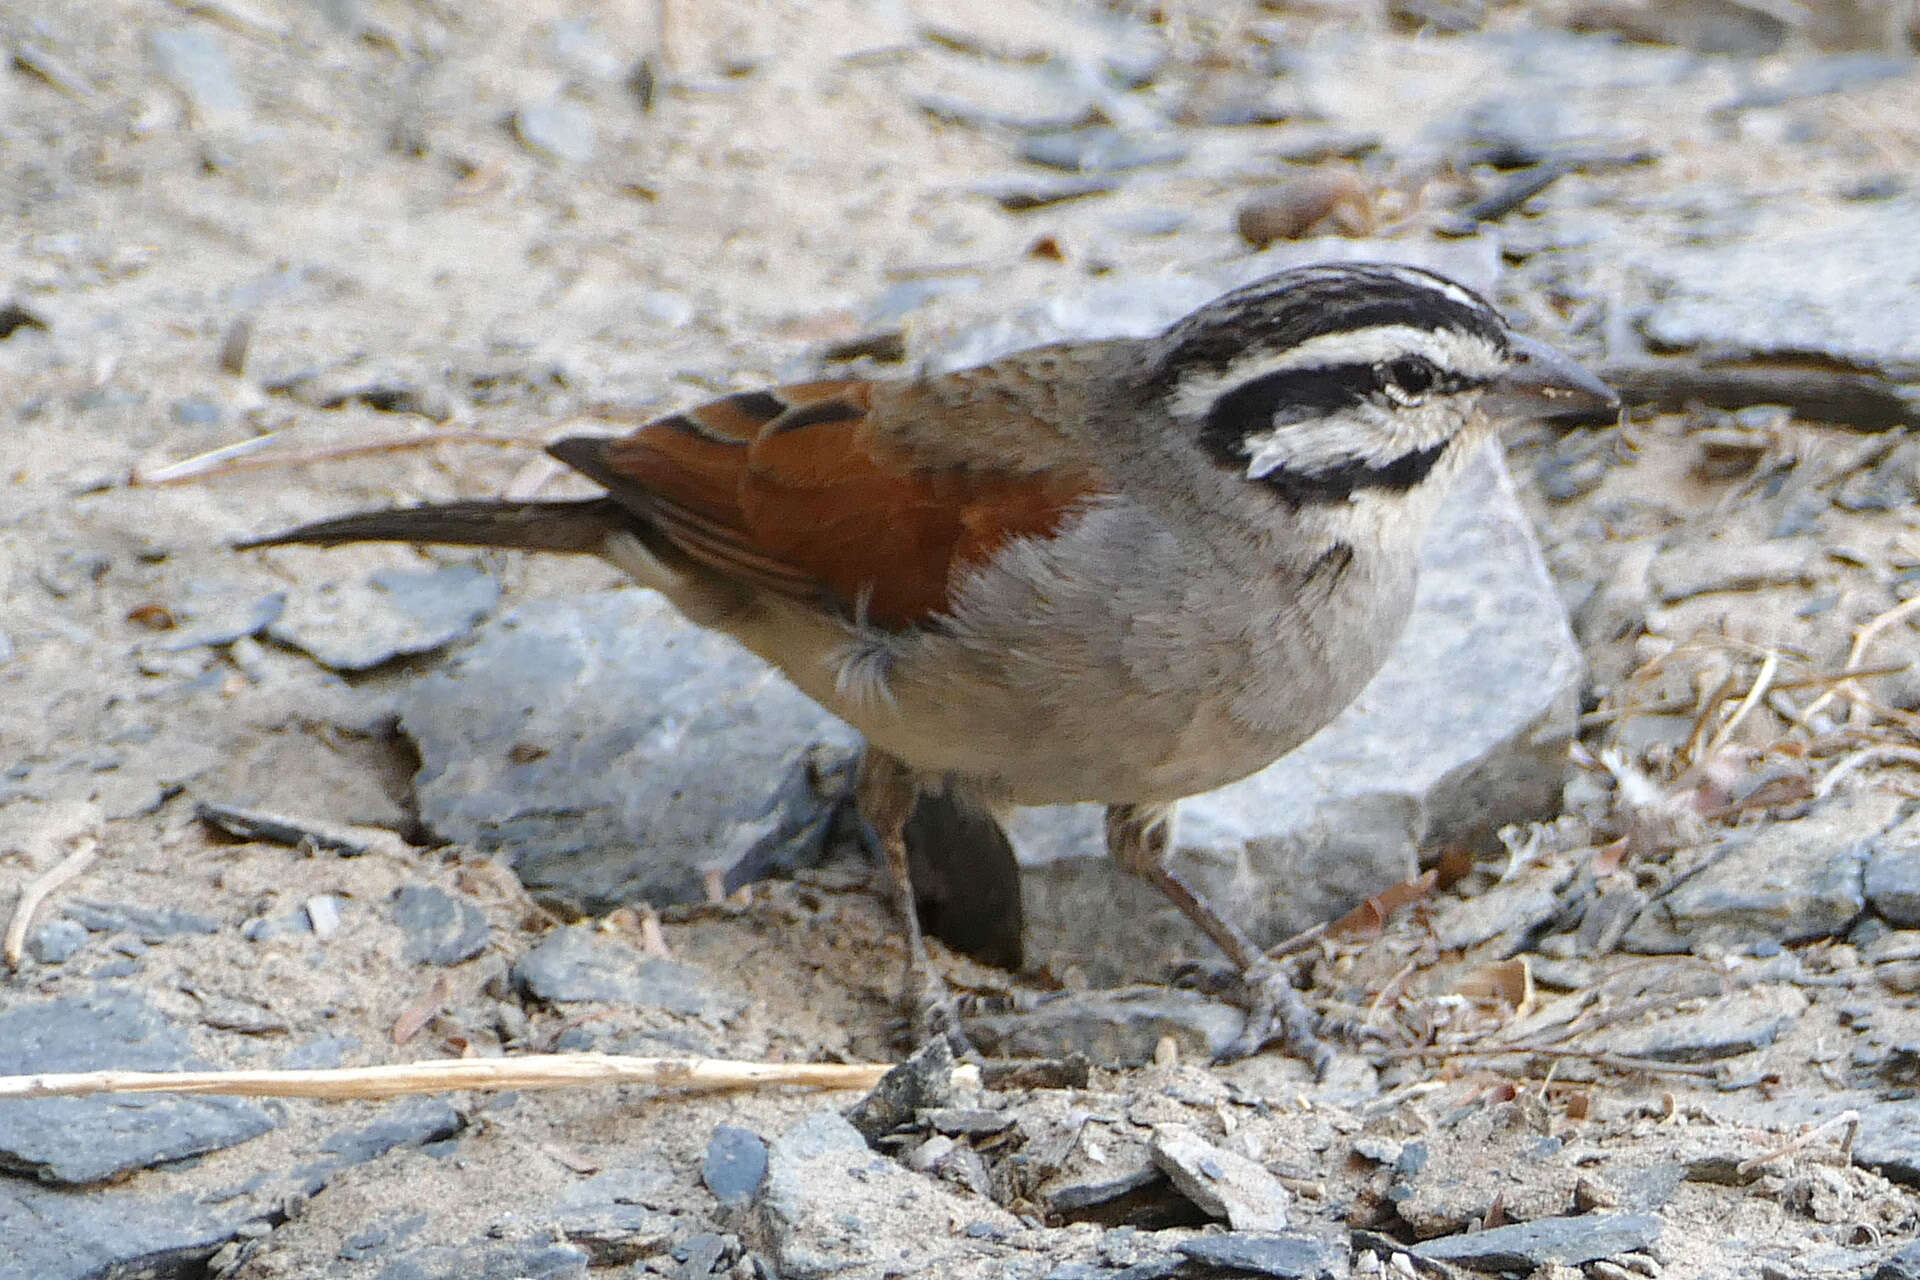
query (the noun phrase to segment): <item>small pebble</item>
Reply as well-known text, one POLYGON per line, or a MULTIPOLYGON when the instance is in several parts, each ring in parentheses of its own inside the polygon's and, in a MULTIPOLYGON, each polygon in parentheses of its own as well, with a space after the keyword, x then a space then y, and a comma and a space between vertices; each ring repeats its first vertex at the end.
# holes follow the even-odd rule
POLYGON ((338 899, 330 895, 317 895, 307 900, 304 906, 310 925, 316 937, 324 941, 338 931, 341 921, 338 899))
POLYGON ((1369 195, 1357 176, 1344 169, 1309 170, 1255 195, 1240 206, 1235 223, 1242 238, 1255 248, 1264 248, 1278 240, 1301 238, 1326 224, 1346 235, 1359 236, 1371 233, 1374 219, 1369 195))
POLYGON ((85 942, 88 930, 73 920, 61 919, 46 923, 33 932, 28 943, 28 952, 38 962, 44 964, 60 964, 71 958, 85 942))

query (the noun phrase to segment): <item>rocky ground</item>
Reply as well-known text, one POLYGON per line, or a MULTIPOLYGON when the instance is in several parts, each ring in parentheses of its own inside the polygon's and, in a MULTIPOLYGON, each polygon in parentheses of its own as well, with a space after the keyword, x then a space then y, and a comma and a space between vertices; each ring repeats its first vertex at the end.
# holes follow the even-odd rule
POLYGON ((592 7, 389 0, 107 2, 0 12, 0 914, 12 926, 0 990, 0 1071, 325 1066, 572 1050, 777 1061, 896 1060, 900 942, 835 809, 855 742, 781 683, 590 563, 389 548, 234 554, 230 541, 344 509, 434 498, 570 490, 541 441, 624 428, 698 398, 834 368, 884 375, 1063 335, 1146 331, 1235 281, 1316 257, 1390 257, 1441 265, 1616 381, 1635 407, 1618 429, 1526 428, 1464 483, 1402 652, 1344 722, 1276 771, 1191 805, 1181 857, 1269 938, 1341 917, 1298 956, 1304 993, 1347 1037, 1329 1080, 1275 1054, 1211 1067, 1239 1015, 1207 993, 1205 947, 1087 852, 1084 814, 1025 817, 1028 968, 1019 976, 946 955, 992 1057, 976 1074, 921 1059, 878 1100, 784 1089, 712 1096, 642 1088, 441 1095, 378 1104, 169 1096, 0 1101, 0 1278, 106 1277, 1173 1276, 1906 1277, 1919 1274, 1920 684, 1913 667, 1920 496, 1920 82, 1908 3, 1475 4, 718 2, 592 7))

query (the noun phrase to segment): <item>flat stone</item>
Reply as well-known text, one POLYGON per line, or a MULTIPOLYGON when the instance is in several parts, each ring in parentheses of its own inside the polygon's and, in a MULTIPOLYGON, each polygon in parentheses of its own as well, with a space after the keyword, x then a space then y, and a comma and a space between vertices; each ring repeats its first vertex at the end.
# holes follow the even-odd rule
POLYGON ((1105 174, 1156 165, 1175 163, 1186 157, 1187 148, 1174 139, 1141 137, 1123 132, 1109 125, 1090 125, 1074 129, 1035 134, 1024 139, 1020 147, 1020 156, 1029 162, 1072 173, 1105 174))
POLYGON ((1029 1009, 967 1018, 964 1028, 980 1049, 991 1057, 1059 1059, 1077 1054, 1102 1065, 1140 1065, 1151 1061, 1161 1038, 1170 1036, 1186 1058, 1208 1062, 1232 1044, 1244 1026, 1245 1016, 1241 1010, 1190 991, 1161 988, 1146 988, 1111 991, 1096 990, 1059 995, 1029 1009))
POLYGON ((405 956, 409 962, 449 966, 468 960, 485 949, 491 932, 484 916, 475 904, 431 886, 407 885, 398 890, 393 901, 393 921, 406 931, 405 956))
POLYGON ((992 1236, 1020 1229, 1012 1215, 872 1152, 858 1130, 832 1110, 820 1110, 804 1118, 769 1144, 767 1177, 758 1207, 758 1226, 780 1275, 788 1280, 822 1280, 826 1277, 860 1277, 864 1280, 899 1274, 962 1274, 965 1261, 997 1256, 992 1236), (985 1232, 970 1233, 959 1224, 985 1223, 985 1232))
POLYGON ((1625 1029, 1608 1038, 1608 1052, 1672 1062, 1707 1063, 1754 1052, 1773 1044, 1804 1012, 1806 1001, 1799 993, 1752 990, 1731 995, 1683 1018, 1660 1019, 1650 1026, 1625 1029))
POLYGON ((301 650, 326 667, 343 672, 365 671, 397 658, 432 652, 468 634, 500 599, 500 585, 476 566, 464 563, 419 572, 384 568, 360 582, 330 581, 292 595, 284 612, 266 628, 268 636, 281 643, 301 650))
POLYGON ((111 1189, 80 1190, 48 1186, 24 1179, 0 1178, 0 1269, 0 1280, 98 1280, 102 1277, 139 1276, 164 1280, 205 1274, 205 1262, 248 1223, 267 1223, 269 1207, 249 1202, 210 1204, 191 1194, 143 1194, 111 1189))
MULTIPOLYGON (((270 1131, 276 1124, 259 1104, 237 1098, 139 1094, 17 1100, 0 1107, 0 1169, 50 1183, 74 1185, 94 1184, 127 1172, 236 1145, 270 1131)), ((98 1069, 175 1070, 208 1065, 190 1053, 185 1029, 170 1022, 140 994, 103 987, 88 995, 18 1003, 0 1014, 0 1074, 89 1071, 98 1069)))
POLYGON ((754 878, 807 865, 817 859, 859 737, 736 643, 686 622, 658 595, 636 589, 536 601, 487 622, 472 646, 402 692, 399 717, 422 757, 414 786, 423 823, 439 837, 507 853, 517 874, 535 895, 596 914, 636 900, 662 904, 703 900, 706 872, 719 872, 728 891, 754 878))
POLYGON ((1597 1214, 1550 1218, 1423 1241, 1410 1250, 1420 1258, 1461 1264, 1478 1270, 1525 1271, 1555 1263, 1575 1266, 1646 1248, 1661 1238, 1662 1221, 1655 1215, 1597 1214))
POLYGON ((582 105, 564 100, 524 105, 515 114, 512 122, 515 135, 528 150, 573 164, 585 164, 592 159, 597 148, 597 129, 591 113, 582 105))
POLYGON ((148 45, 159 75, 185 99, 198 124, 229 125, 245 117, 248 109, 247 98, 236 80, 230 60, 216 34, 204 26, 157 29, 148 34, 148 45))
POLYGON ((1911 1099, 1868 1104, 1859 1108, 1860 1126, 1853 1143, 1852 1162, 1857 1166, 1877 1172, 1890 1180, 1911 1187, 1920 1187, 1920 1108, 1911 1099))
MULTIPOLYGON (((1490 449, 1463 473, 1428 541, 1412 619, 1384 669, 1339 718, 1294 753, 1246 781, 1182 802, 1175 868, 1257 938, 1269 942, 1345 912, 1365 896, 1415 874, 1417 849, 1436 843, 1490 844, 1501 825, 1557 815, 1583 663, 1559 598, 1500 457, 1490 449)), ((1120 873, 1105 857, 1097 807, 1020 810, 1009 825, 1024 866, 1030 961, 1106 984, 1161 975, 1171 947, 1212 955, 1212 946, 1152 889, 1120 873)), ((1284 242, 1214 273, 1114 279, 935 341, 930 368, 962 368, 1032 343, 1154 333, 1224 290, 1291 266, 1330 259, 1408 261, 1485 288, 1499 269, 1494 243, 1485 237, 1422 246, 1323 238, 1284 242)))
POLYGON ((556 1200, 545 1218, 569 1243, 585 1251, 594 1267, 624 1266, 664 1250, 676 1230, 674 1215, 652 1207, 671 1186, 674 1177, 664 1165, 643 1159, 641 1163, 596 1174, 571 1187, 556 1200))
POLYGON ((1176 1188, 1212 1218, 1226 1221, 1235 1231, 1274 1232, 1286 1230, 1291 1195, 1278 1179, 1255 1161, 1207 1142, 1188 1126, 1177 1124, 1156 1125, 1149 1147, 1154 1162, 1172 1180, 1176 1188))
POLYGON ((1920 1280, 1920 1241, 1909 1244, 1884 1261, 1872 1274, 1871 1280, 1920 1280))
POLYGON ((746 1203, 757 1193, 767 1171, 768 1157, 766 1144, 755 1134, 743 1128, 722 1124, 716 1125, 709 1139, 702 1165, 702 1182, 724 1206, 736 1206, 746 1203))
POLYGON ((1296 1233, 1252 1232, 1234 1231, 1226 1234, 1197 1236, 1176 1246, 1181 1255, 1201 1265, 1229 1271, 1277 1277, 1287 1280, 1331 1280, 1348 1275, 1347 1252, 1315 1237, 1296 1233))
POLYGON ((321 1161, 305 1168, 308 1175, 322 1170, 329 1174, 338 1169, 367 1162, 398 1148, 421 1146, 456 1136, 464 1126, 458 1112, 444 1098, 416 1096, 398 1100, 381 1110, 372 1120, 339 1130, 320 1141, 321 1161))
POLYGON ((1684 0, 1680 3, 1650 4, 1589 4, 1581 7, 1573 24, 1575 31, 1610 31, 1636 42, 1681 46, 1697 52, 1757 56, 1777 52, 1794 28, 1776 7, 1737 0, 1684 0))
POLYGON ((195 580, 187 583, 183 599, 168 602, 168 607, 177 618, 178 628, 157 637, 143 647, 165 651, 182 651, 194 648, 223 646, 263 632, 284 613, 288 593, 279 590, 263 592, 250 585, 220 581, 195 580))
POLYGON ((1696 236, 1683 245, 1622 245, 1622 258, 1647 280, 1654 301, 1641 322, 1647 337, 1659 346, 1767 356, 1820 356, 1911 380, 1920 370, 1920 199, 1909 197, 1822 208, 1817 218, 1799 201, 1761 202, 1727 214, 1740 220, 1738 234, 1696 236))
POLYGON ((84 898, 73 898, 64 905, 64 914, 90 931, 107 933, 130 932, 152 945, 181 934, 211 935, 219 932, 220 922, 212 917, 178 908, 154 908, 136 904, 114 903, 84 898))
POLYGON ((674 1248, 672 1254, 679 1262, 671 1274, 674 1280, 704 1280, 713 1274, 715 1267, 730 1248, 728 1238, 713 1232, 699 1232, 674 1248))
POLYGON ((1820 561, 1818 549, 1805 539, 1774 539, 1756 543, 1692 545, 1671 549, 1655 559, 1649 571, 1649 583, 1658 598, 1667 604, 1707 593, 1749 591, 1772 586, 1805 584, 1820 561))
POLYGON ((375 1280, 586 1280, 590 1258, 585 1251, 571 1244, 484 1241, 460 1246, 429 1246, 411 1250, 394 1259, 377 1273, 375 1280))
POLYGON ((1872 843, 1867 854, 1864 883, 1867 902, 1881 917, 1897 926, 1912 927, 1920 924, 1920 817, 1910 818, 1872 843))
POLYGON ((1865 909, 1864 872, 1873 840, 1860 832, 1880 830, 1893 812, 1887 798, 1867 795, 1824 807, 1797 821, 1769 824, 1753 834, 1736 833, 1713 863, 1653 903, 1621 938, 1625 949, 1646 953, 1748 951, 1842 934, 1865 909))
POLYGON ((34 960, 42 964, 60 964, 71 958, 85 943, 88 931, 79 923, 68 919, 47 922, 35 929, 28 939, 27 950, 34 960))
MULTIPOLYGON (((163 1165, 134 1181, 84 1187, 47 1186, 29 1179, 0 1177, 0 1280, 99 1280, 103 1277, 150 1277, 160 1280, 201 1276, 214 1253, 237 1236, 262 1233, 286 1214, 287 1206, 318 1193, 338 1172, 404 1145, 419 1145, 453 1136, 463 1126, 459 1116, 443 1098, 412 1097, 384 1106, 373 1119, 341 1130, 321 1142, 317 1159, 287 1170, 248 1177, 243 1187, 186 1193, 169 1190, 173 1171, 163 1165)), ((112 1065, 148 1069, 207 1064, 181 1059, 158 1061, 138 1044, 108 1044, 112 1065)), ((520 1275, 520 1271, 484 1271, 400 1272, 396 1275, 520 1275)), ((11 1014, 0 1017, 0 1059, 13 1044, 11 1014)), ((11 1103, 0 1109, 0 1121, 40 1101, 82 1101, 51 1099, 11 1103)), ((140 1095, 157 1103, 172 1104, 168 1095, 140 1095)), ((151 1106, 134 1113, 139 1122, 154 1114, 151 1106)), ((65 1135, 70 1144, 85 1139, 84 1131, 65 1135)), ((14 1072, 17 1064, 0 1060, 0 1071, 14 1072)), ((318 1065, 289 1060, 285 1066, 318 1065)))
POLYGON ((591 926, 579 925, 556 929, 512 967, 514 984, 533 998, 552 1003, 593 1001, 656 1009, 680 1015, 724 1018, 739 1010, 744 1002, 737 996, 723 992, 705 971, 670 960, 645 955, 616 940, 595 933, 591 926))

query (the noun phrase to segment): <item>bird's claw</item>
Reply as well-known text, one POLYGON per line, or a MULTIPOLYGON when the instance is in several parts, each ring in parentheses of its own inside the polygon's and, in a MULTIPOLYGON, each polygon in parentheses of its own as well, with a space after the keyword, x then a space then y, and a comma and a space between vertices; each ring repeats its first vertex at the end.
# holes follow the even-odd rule
POLYGON ((918 980, 910 979, 910 989, 905 1002, 913 1044, 920 1045, 937 1036, 946 1040, 956 1060, 979 1060, 979 1053, 964 1030, 958 1003, 953 993, 937 974, 928 974, 918 980))
POLYGON ((1333 1048, 1319 1037, 1320 1019, 1308 1008, 1293 984, 1291 966, 1264 957, 1240 974, 1241 1000, 1248 1014, 1241 1034, 1216 1059, 1225 1063, 1254 1055, 1270 1044, 1278 1044, 1286 1053, 1308 1063, 1316 1080, 1325 1080, 1335 1055, 1333 1048))

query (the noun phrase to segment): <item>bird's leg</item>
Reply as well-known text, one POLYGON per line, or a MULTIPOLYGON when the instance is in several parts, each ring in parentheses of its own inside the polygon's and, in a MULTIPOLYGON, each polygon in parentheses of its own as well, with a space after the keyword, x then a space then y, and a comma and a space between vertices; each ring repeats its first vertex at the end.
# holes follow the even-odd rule
POLYGON ((974 1052, 963 1031, 954 999, 929 955, 919 920, 904 831, 919 789, 912 771, 896 758, 869 746, 863 757, 856 789, 856 807, 881 848, 889 872, 895 907, 905 933, 908 955, 907 987, 904 996, 916 1045, 935 1035, 945 1037, 957 1056, 974 1052))
POLYGON ((1317 1020, 1294 989, 1290 967, 1273 960, 1238 927, 1191 886, 1168 863, 1173 847, 1174 805, 1109 805, 1105 823, 1108 852, 1122 869, 1151 883, 1222 949, 1239 972, 1246 991, 1248 1017, 1242 1033, 1221 1057, 1228 1060, 1249 1056, 1273 1041, 1311 1065, 1317 1077, 1324 1076, 1334 1053, 1317 1035, 1317 1020))

